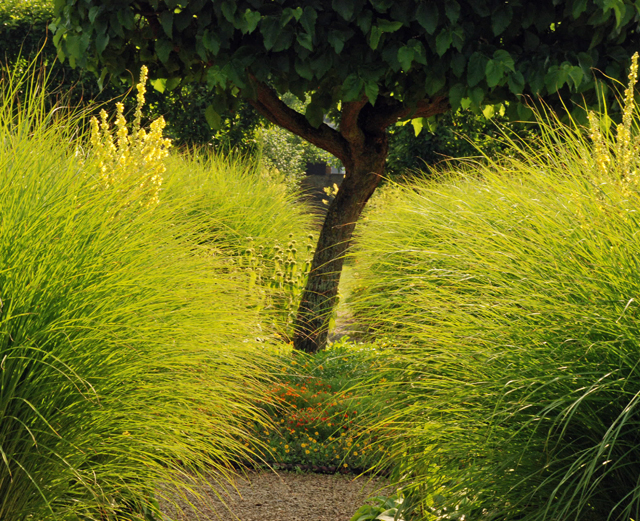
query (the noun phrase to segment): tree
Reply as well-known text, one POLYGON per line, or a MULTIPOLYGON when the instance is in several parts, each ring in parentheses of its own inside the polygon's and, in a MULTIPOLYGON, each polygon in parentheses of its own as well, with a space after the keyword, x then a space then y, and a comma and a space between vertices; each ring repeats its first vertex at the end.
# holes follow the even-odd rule
POLYGON ((510 100, 509 111, 515 118, 528 116, 523 94, 552 101, 562 98, 571 108, 596 100, 594 68, 618 78, 629 64, 630 51, 639 48, 640 4, 631 0, 539 0, 535 5, 525 0, 78 0, 55 0, 58 19, 52 25, 60 56, 67 57, 71 64, 91 69, 103 80, 108 72, 127 77, 146 63, 159 89, 192 82, 205 82, 211 90, 211 102, 206 111, 207 120, 215 127, 223 110, 234 107, 238 98, 246 98, 261 115, 339 158, 346 168, 346 177, 326 216, 296 321, 295 347, 311 353, 325 344, 327 315, 334 305, 344 256, 358 218, 381 179, 388 150, 387 127, 403 119, 428 118, 462 106, 477 110, 486 105, 510 100), (287 91, 310 101, 304 114, 294 111, 280 100, 287 91), (335 129, 324 120, 333 111, 339 123, 335 129))

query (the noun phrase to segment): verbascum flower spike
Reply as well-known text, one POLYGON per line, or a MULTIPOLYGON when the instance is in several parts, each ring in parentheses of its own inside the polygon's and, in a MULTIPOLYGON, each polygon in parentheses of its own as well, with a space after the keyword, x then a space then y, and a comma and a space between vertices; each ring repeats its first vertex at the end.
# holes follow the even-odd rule
POLYGON ((116 103, 115 133, 111 130, 108 120, 108 114, 103 110, 100 114, 100 123, 96 117, 91 119, 91 142, 99 162, 100 174, 103 188, 107 189, 112 187, 118 182, 135 176, 136 180, 134 191, 140 205, 151 206, 159 203, 159 194, 163 179, 162 175, 166 170, 164 160, 168 155, 171 144, 171 140, 164 137, 162 133, 167 124, 162 116, 151 123, 148 132, 142 126, 142 119, 148 71, 144 65, 141 70, 140 81, 137 86, 137 103, 131 131, 129 131, 124 113, 124 104, 116 103))

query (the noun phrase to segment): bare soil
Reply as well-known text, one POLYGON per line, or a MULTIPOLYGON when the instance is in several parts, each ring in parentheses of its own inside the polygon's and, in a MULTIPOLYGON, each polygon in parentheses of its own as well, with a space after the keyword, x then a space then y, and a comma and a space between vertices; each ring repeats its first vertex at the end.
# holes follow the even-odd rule
POLYGON ((234 485, 217 483, 212 479, 207 483, 200 483, 194 486, 201 497, 194 495, 182 498, 176 498, 174 506, 165 501, 161 506, 164 512, 169 518, 181 521, 237 520, 244 521, 349 521, 357 509, 367 502, 368 498, 381 494, 388 495, 392 494, 387 482, 380 478, 359 477, 337 474, 331 475, 265 471, 255 471, 236 478, 234 485))

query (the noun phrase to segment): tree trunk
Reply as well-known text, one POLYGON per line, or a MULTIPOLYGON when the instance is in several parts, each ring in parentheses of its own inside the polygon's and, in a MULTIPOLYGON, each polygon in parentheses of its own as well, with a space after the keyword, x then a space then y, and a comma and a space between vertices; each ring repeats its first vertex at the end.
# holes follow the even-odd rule
POLYGON ((423 117, 427 118, 449 110, 448 98, 442 97, 420 100, 413 104, 406 104, 390 96, 382 96, 372 105, 364 95, 359 99, 342 103, 339 131, 322 122, 318 127, 312 126, 304 115, 293 110, 284 103, 273 88, 249 75, 255 89, 248 101, 257 111, 273 123, 288 130, 330 153, 341 160, 346 170, 345 178, 336 197, 329 208, 318 242, 308 279, 295 322, 294 348, 311 353, 324 348, 328 332, 328 321, 335 306, 340 277, 345 255, 357 221, 366 203, 380 182, 388 152, 388 139, 386 128, 402 119, 423 117))
POLYGON ((324 348, 327 340, 329 319, 337 302, 337 293, 345 255, 351 240, 356 224, 367 202, 379 184, 384 170, 384 166, 388 151, 388 139, 384 130, 375 137, 368 136, 366 145, 344 162, 346 173, 345 178, 327 213, 318 241, 306 286, 304 290, 295 323, 294 348, 305 352, 312 353, 324 348))

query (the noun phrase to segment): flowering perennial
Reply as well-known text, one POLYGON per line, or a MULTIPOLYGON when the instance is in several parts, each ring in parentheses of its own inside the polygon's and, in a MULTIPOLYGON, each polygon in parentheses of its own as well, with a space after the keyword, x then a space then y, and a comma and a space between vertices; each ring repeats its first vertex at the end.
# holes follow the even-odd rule
POLYGON ((143 65, 137 87, 137 104, 130 133, 127 127, 127 122, 124 116, 124 104, 116 103, 115 133, 110 128, 107 111, 101 110, 99 122, 94 116, 91 120, 91 142, 99 161, 100 175, 100 185, 106 189, 111 188, 121 181, 134 175, 137 181, 134 195, 141 205, 148 206, 158 204, 160 190, 163 179, 162 175, 166 170, 164 163, 171 145, 171 140, 162 136, 166 123, 162 116, 153 121, 149 127, 149 132, 141 127, 142 109, 145 103, 146 84, 148 71, 147 67, 143 65))
POLYGON ((632 56, 628 85, 625 91, 622 122, 616 126, 616 132, 615 141, 611 147, 604 138, 600 128, 600 119, 594 112, 589 112, 588 116, 590 127, 590 136, 594 146, 595 161, 599 174, 604 176, 609 173, 611 168, 615 168, 618 172, 619 179, 623 181, 637 183, 634 159, 636 159, 640 150, 640 136, 633 136, 632 129, 635 107, 634 89, 638 78, 638 62, 639 56, 637 52, 632 56), (611 154, 614 154, 616 161, 612 161, 611 154))

